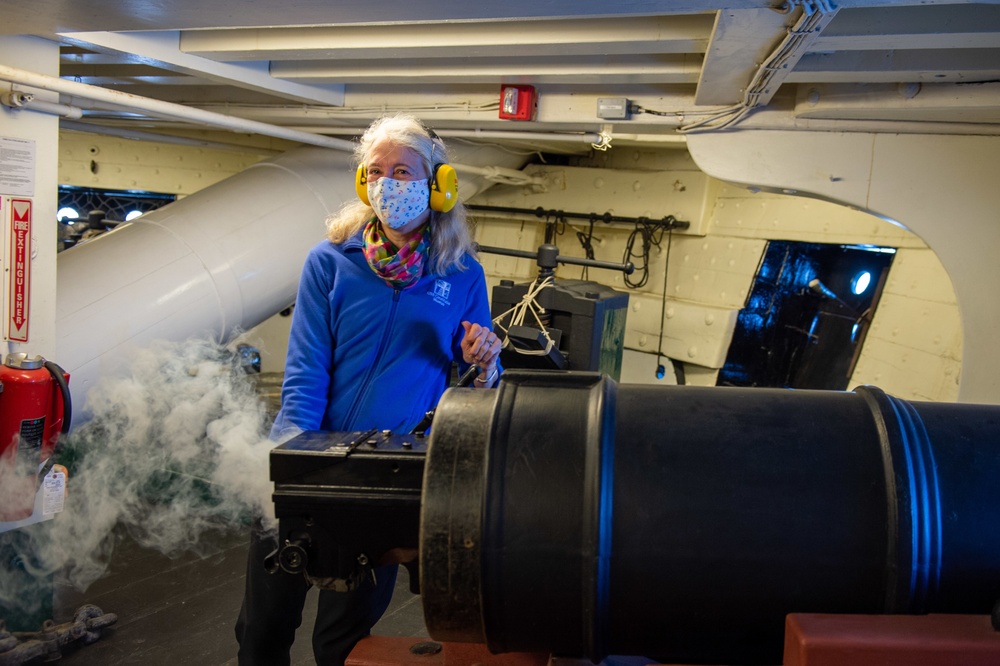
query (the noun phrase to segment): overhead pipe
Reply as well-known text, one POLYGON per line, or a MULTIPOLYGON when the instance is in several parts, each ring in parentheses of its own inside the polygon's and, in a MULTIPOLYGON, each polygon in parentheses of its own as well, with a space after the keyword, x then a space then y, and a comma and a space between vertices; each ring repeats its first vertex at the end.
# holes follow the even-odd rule
MULTIPOLYGON (((226 149, 245 148, 222 143, 202 141, 185 137, 180 137, 87 123, 65 123, 60 124, 63 129, 96 133, 124 138, 209 148, 226 149)), ((436 133, 443 137, 546 141, 567 141, 592 143, 600 140, 600 134, 573 134, 463 130, 443 130, 436 133)), ((83 109, 77 106, 48 102, 37 99, 30 93, 14 91, 0 98, 0 102, 14 109, 22 108, 57 115, 74 121, 83 117, 83 109)), ((520 171, 498 167, 476 167, 471 165, 453 164, 458 171, 483 176, 489 180, 511 184, 535 184, 538 179, 527 175, 520 171)), ((322 130, 303 130, 288 128, 275 128, 290 131, 300 131, 311 136, 318 136, 335 133, 358 136, 364 132, 366 128, 326 128, 322 130)), ((353 145, 346 141, 345 145, 329 146, 338 149, 353 150, 353 145)), ((220 114, 216 115, 235 120, 246 120, 220 114)), ((173 114, 170 118, 192 120, 173 114)), ((174 105, 186 110, 191 108, 181 105, 174 105)), ((278 151, 266 151, 274 155, 278 151)))
POLYGON ((465 164, 451 164, 457 171, 482 177, 491 182, 512 185, 535 185, 542 186, 545 182, 545 177, 538 175, 530 175, 518 170, 501 167, 494 165, 481 167, 465 164))
POLYGON ((637 224, 642 223, 648 223, 657 224, 668 230, 678 229, 683 230, 690 228, 690 222, 678 220, 670 214, 659 219, 654 219, 647 217, 634 217, 613 215, 609 212, 601 213, 587 212, 589 213, 571 212, 555 209, 546 209, 540 206, 533 208, 528 208, 470 204, 468 207, 471 212, 493 212, 513 215, 532 216, 539 218, 570 219, 587 220, 592 222, 637 224))
POLYGON ((17 91, 12 91, 0 96, 0 103, 13 109, 26 109, 72 119, 78 119, 82 117, 84 111, 79 107, 44 101, 35 98, 34 94, 17 91))
MULTIPOLYGON (((1000 134, 1000 125, 985 123, 962 123, 939 121, 920 121, 820 118, 798 117, 793 106, 779 101, 772 101, 768 107, 755 108, 752 114, 740 121, 740 128, 755 129, 849 132, 863 132, 935 134, 994 135, 1000 134)), ((612 141, 622 141, 659 144, 684 144, 687 140, 686 135, 674 133, 676 129, 706 115, 717 113, 719 107, 711 107, 708 111, 689 105, 670 111, 671 115, 657 115, 653 117, 634 115, 627 125, 614 125, 610 135, 612 141), (635 133, 634 128, 652 128, 665 131, 663 133, 635 133), (629 132, 614 131, 628 126, 629 132)), ((334 128, 319 126, 311 127, 301 124, 305 119, 287 127, 327 134, 337 133, 334 128)), ((556 140, 568 134, 552 132, 553 138, 547 133, 538 133, 539 140, 556 140)), ((284 116, 292 115, 295 110, 281 109, 284 116)), ((445 137, 448 130, 440 130, 439 134, 445 137)), ((601 139, 599 134, 588 134, 596 138, 601 139)), ((259 113, 267 113, 269 109, 262 109, 259 113)), ((248 108, 247 114, 255 112, 248 108)))
POLYGON ((67 95, 103 102, 130 109, 140 110, 156 117, 187 120, 198 124, 228 129, 234 131, 266 135, 315 146, 353 152, 354 144, 346 140, 327 137, 209 111, 67 80, 0 64, 0 80, 67 95))
MULTIPOLYGON (((589 148, 595 144, 600 144, 604 141, 634 142, 648 144, 686 144, 686 135, 673 133, 656 134, 652 133, 637 134, 609 131, 605 133, 583 132, 530 132, 474 129, 470 130, 450 129, 436 129, 437 134, 441 137, 480 140, 521 141, 551 143, 580 143, 582 148, 589 148)), ((292 125, 287 127, 329 135, 352 135, 360 131, 356 128, 292 125)), ((672 127, 679 127, 682 123, 678 121, 672 127)))
POLYGON ((108 233, 58 254, 56 320, 56 357, 71 376, 75 410, 84 410, 86 394, 102 375, 115 372, 128 363, 129 349, 163 339, 176 341, 203 336, 225 342, 235 331, 251 328, 293 302, 298 275, 308 249, 323 237, 323 219, 352 193, 347 153, 303 147, 272 160, 254 164, 241 173, 124 224, 108 233))
MULTIPOLYGON (((452 129, 436 129, 435 131, 440 137, 448 138, 489 139, 531 141, 556 142, 591 143, 600 141, 601 135, 597 133, 577 132, 535 132, 474 129, 470 130, 452 129)), ((312 131, 326 135, 334 134, 343 135, 351 135, 360 133, 364 129, 337 126, 337 127, 295 127, 304 131, 312 131)))
MULTIPOLYGON (((314 132, 303 131, 159 100, 67 80, 0 64, 0 80, 95 101, 123 108, 136 110, 161 118, 189 121, 196 124, 274 137, 323 148, 353 152, 356 146, 352 141, 328 137, 314 132)), ((484 177, 489 181, 513 184, 535 184, 535 179, 499 164, 488 166, 463 163, 456 161, 451 164, 457 171, 484 177)))

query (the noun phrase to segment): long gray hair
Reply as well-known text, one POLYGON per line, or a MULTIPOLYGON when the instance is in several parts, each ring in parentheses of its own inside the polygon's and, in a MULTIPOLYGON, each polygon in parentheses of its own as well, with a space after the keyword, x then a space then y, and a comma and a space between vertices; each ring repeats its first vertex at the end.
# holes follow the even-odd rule
MULTIPOLYGON (((420 156, 428 174, 433 174, 433 165, 448 162, 447 149, 439 137, 432 136, 419 120, 409 114, 397 114, 378 118, 370 125, 361 138, 354 152, 355 164, 365 164, 375 144, 384 141, 409 148, 420 156)), ((466 268, 463 260, 466 253, 475 253, 469 224, 464 206, 459 201, 447 214, 431 210, 431 243, 429 268, 434 274, 443 275, 452 270, 462 270, 466 268)), ((352 200, 326 219, 328 240, 335 243, 342 243, 361 230, 374 215, 373 209, 359 200, 352 200)))

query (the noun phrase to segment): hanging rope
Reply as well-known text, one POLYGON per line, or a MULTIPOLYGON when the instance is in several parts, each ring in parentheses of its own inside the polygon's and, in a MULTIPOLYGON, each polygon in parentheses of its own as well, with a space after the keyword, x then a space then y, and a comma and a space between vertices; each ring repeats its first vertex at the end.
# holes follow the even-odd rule
POLYGON ((555 344, 550 336, 544 321, 545 310, 537 301, 537 296, 547 287, 553 284, 554 278, 550 276, 543 280, 533 283, 521 300, 512 307, 493 319, 494 329, 502 332, 502 350, 509 347, 519 354, 540 356, 549 354, 555 344), (511 326, 523 326, 528 318, 529 313, 535 325, 547 341, 544 349, 524 349, 511 344, 508 332, 511 326), (506 327, 502 323, 509 315, 509 323, 506 327))

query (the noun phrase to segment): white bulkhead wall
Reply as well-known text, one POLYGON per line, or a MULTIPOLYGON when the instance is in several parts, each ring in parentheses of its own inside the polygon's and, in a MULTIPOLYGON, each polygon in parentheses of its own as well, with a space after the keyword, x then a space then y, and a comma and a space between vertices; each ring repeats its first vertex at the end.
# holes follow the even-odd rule
MULTIPOLYGON (((732 186, 705 175, 683 149, 653 151, 619 147, 569 166, 531 165, 527 170, 545 175, 548 188, 543 193, 526 187, 497 186, 480 195, 474 203, 571 211, 659 219, 669 215, 692 223, 688 230, 674 232, 670 251, 665 308, 663 300, 667 239, 651 252, 649 281, 640 289, 627 289, 620 273, 590 269, 589 278, 628 292, 630 299, 625 342, 628 354, 642 354, 627 360, 621 381, 654 384, 662 316, 663 355, 684 362, 687 383, 713 386, 727 354, 739 310, 743 308, 768 239, 837 244, 868 244, 899 248, 850 386, 872 384, 905 399, 952 401, 957 398, 962 345, 960 318, 949 278, 938 260, 918 236, 881 218, 829 202, 732 186)), ((544 241, 544 224, 481 216, 476 238, 482 243, 531 250, 544 241)), ((596 224, 595 258, 621 262, 631 226, 596 224)), ((537 272, 531 261, 484 254, 482 259, 492 283, 504 278, 526 280, 537 272)), ((584 256, 574 231, 587 231, 587 220, 570 220, 566 233, 556 238, 561 254, 584 256)), ((557 271, 559 277, 581 278, 581 268, 566 265, 557 271)), ((673 382, 669 366, 665 383, 673 382)))
POLYGON ((727 184, 721 185, 709 231, 716 234, 817 243, 873 245, 898 248, 849 386, 873 384, 898 397, 915 400, 952 401, 957 400, 962 350, 961 323, 954 290, 942 264, 921 239, 904 228, 881 218, 826 201, 744 188, 727 184))
MULTIPOLYGON (((1000 302, 995 292, 1000 280, 1000 226, 995 222, 1000 205, 1000 189, 996 184, 996 173, 1000 172, 1000 137, 771 131, 744 131, 714 135, 704 134, 689 137, 689 148, 699 165, 712 175, 736 183, 789 189, 806 195, 822 197, 883 215, 907 227, 931 248, 950 278, 961 314, 961 371, 957 398, 963 402, 1000 403, 1000 358, 994 341, 1000 324, 1000 302)), ((929 361, 928 354, 954 358, 953 327, 938 327, 935 319, 941 307, 950 311, 949 297, 941 292, 940 275, 919 275, 922 259, 905 262, 890 289, 916 300, 895 310, 893 325, 879 324, 878 347, 894 340, 908 340, 915 353, 905 355, 907 366, 929 361), (919 315, 915 320, 907 318, 907 313, 919 315)), ((871 361, 864 366, 875 384, 877 376, 909 374, 909 368, 895 368, 891 362, 871 361)), ((951 375, 939 378, 942 384, 949 384, 955 371, 941 367, 951 375)))
MULTIPOLYGON (((32 218, 28 342, 2 342, 2 357, 11 352, 24 352, 32 356, 39 355, 58 363, 59 359, 55 355, 55 338, 56 228, 53 222, 56 211, 56 166, 58 158, 58 117, 26 111, 14 111, 0 104, 0 137, 32 141, 34 145, 34 189, 31 198, 32 218)), ((0 63, 57 76, 59 65, 59 46, 48 40, 25 36, 2 36, 0 40, 0 63)), ((0 241, 3 256, 0 262, 5 271, 8 267, 7 240, 9 230, 5 221, 2 226, 4 239, 0 241)), ((8 294, 2 293, 3 316, 6 323, 9 314, 8 294)), ((11 192, 0 191, 0 197, 4 197, 3 214, 9 221, 9 209, 6 201, 11 192)), ((56 94, 39 92, 38 99, 45 101, 58 101, 56 94)), ((0 92, 8 92, 11 84, 1 83, 0 92)))
MULTIPOLYGON (((64 130, 59 133, 59 184, 102 189, 132 189, 186 196, 240 172, 259 161, 296 147, 292 142, 264 136, 226 133, 224 141, 232 145, 231 149, 177 145, 64 130)), ((193 141, 221 143, 218 132, 192 131, 186 134, 193 141)))

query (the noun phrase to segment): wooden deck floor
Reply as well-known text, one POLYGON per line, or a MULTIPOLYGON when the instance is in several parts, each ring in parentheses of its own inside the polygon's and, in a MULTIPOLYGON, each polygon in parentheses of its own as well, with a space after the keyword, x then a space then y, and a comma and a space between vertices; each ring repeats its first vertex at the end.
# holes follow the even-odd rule
MULTIPOLYGON (((107 613, 116 613, 119 621, 105 632, 104 638, 90 645, 65 649, 62 663, 68 666, 111 666, 195 664, 199 666, 235 666, 237 646, 233 630, 242 599, 248 535, 235 534, 218 542, 218 552, 204 558, 192 555, 171 559, 125 540, 116 548, 108 575, 95 583, 83 594, 73 591, 57 592, 57 622, 70 620, 75 609, 84 603, 95 605, 107 613)), ((382 635, 419 637, 427 635, 419 598, 408 591, 408 573, 401 566, 393 602, 372 633, 382 635)), ((292 649, 292 666, 314 664, 310 644, 311 627, 315 617, 315 591, 311 591, 306 603, 301 636, 292 649)))

